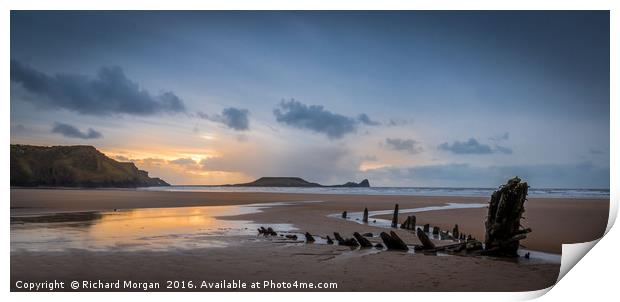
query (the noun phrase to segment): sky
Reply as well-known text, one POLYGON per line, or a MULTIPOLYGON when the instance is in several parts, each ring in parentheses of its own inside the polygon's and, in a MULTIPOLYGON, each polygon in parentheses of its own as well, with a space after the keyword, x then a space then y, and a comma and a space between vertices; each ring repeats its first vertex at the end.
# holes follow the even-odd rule
POLYGON ((609 188, 610 83, 609 72, 609 13, 605 11, 446 11, 322 12, 128 11, 72 12, 11 11, 11 143, 42 145, 92 145, 115 160, 133 162, 140 168, 175 185, 224 184, 251 181, 262 176, 296 176, 327 185, 369 179, 372 186, 495 187, 516 174, 537 188, 609 188))

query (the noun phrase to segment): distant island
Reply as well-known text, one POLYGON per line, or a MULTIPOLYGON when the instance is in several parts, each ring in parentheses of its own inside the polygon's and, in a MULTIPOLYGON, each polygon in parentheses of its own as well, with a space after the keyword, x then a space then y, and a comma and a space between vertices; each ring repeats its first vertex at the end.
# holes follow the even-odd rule
POLYGON ((226 186, 247 187, 370 187, 369 181, 365 179, 359 183, 352 182, 348 182, 344 184, 340 185, 333 185, 329 186, 323 185, 316 183, 309 182, 299 177, 262 177, 252 182, 239 184, 228 185, 226 186))
POLYGON ((39 146, 12 144, 10 152, 10 185, 30 187, 38 186, 53 187, 135 187, 158 186, 170 186, 162 179, 149 177, 147 171, 139 170, 132 162, 119 162, 106 156, 94 147, 85 145, 67 146, 39 146))

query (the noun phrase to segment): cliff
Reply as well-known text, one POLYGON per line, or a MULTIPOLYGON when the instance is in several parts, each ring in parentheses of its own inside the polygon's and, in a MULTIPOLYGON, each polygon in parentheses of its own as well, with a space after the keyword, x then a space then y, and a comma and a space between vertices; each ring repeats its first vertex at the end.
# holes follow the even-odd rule
POLYGON ((158 178, 150 178, 147 171, 139 170, 132 162, 119 162, 108 157, 93 147, 81 145, 73 146, 51 146, 11 145, 10 156, 11 186, 48 186, 71 187, 133 187, 156 186, 168 186, 169 184, 158 178))

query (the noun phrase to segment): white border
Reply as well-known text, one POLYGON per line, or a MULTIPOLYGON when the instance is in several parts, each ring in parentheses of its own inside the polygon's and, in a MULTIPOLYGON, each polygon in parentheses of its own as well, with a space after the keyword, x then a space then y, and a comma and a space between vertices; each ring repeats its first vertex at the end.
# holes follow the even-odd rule
MULTIPOLYGON (((432 1, 397 1, 393 0, 373 1, 366 0, 350 1, 301 0, 293 1, 275 0, 205 1, 178 0, 172 1, 124 0, 90 1, 60 0, 50 1, 19 1, 5 0, 0 3, 2 7, 2 20, 1 24, 3 43, 0 51, 4 60, 0 60, 2 70, 0 82, 3 88, 4 101, 0 102, 3 130, 0 134, 6 146, 0 149, 0 159, 4 164, 0 179, 5 185, 2 189, 4 207, 8 210, 9 196, 9 159, 10 123, 9 97, 10 93, 9 59, 10 55, 10 9, 33 10, 91 9, 156 10, 212 9, 227 10, 300 10, 304 9, 361 10, 399 10, 404 9, 427 10, 526 10, 530 9, 551 10, 611 10, 611 83, 619 83, 618 78, 619 63, 615 54, 619 53, 618 40, 619 33, 618 10, 620 1, 576 1, 572 0, 544 1, 523 0, 519 1, 445 0, 440 2, 432 1)), ((612 168, 610 177, 612 208, 606 235, 571 272, 564 277, 549 293, 540 299, 545 301, 576 300, 608 300, 603 298, 614 297, 617 285, 618 269, 617 251, 620 246, 620 232, 616 229, 610 230, 617 214, 619 197, 617 190, 620 186, 617 169, 612 168)), ((169 293, 149 294, 148 299, 155 301, 167 301, 178 298, 202 300, 209 299, 217 301, 228 299, 252 301, 314 301, 324 298, 331 300, 347 299, 365 300, 420 299, 474 301, 520 300, 536 298, 548 291, 543 290, 538 292, 520 293, 332 293, 315 293, 311 294, 285 293, 169 293)), ((5 246, 2 252, 4 266, 0 282, 7 298, 28 301, 37 301, 43 298, 52 301, 102 301, 117 298, 146 298, 143 293, 54 293, 49 295, 33 293, 9 293, 9 267, 10 263, 9 246, 9 228, 5 228, 1 234, 5 246)), ((619 142, 618 115, 619 110, 617 85, 611 85, 610 167, 618 167, 619 142)), ((9 215, 5 211, 1 218, 4 226, 9 225, 9 215)))

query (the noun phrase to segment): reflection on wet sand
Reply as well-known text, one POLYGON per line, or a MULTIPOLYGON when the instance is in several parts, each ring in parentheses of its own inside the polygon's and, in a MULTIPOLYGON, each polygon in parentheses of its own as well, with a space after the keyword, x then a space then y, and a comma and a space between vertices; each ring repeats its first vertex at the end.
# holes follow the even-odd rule
MULTIPOLYGON (((162 250, 213 247, 223 247, 236 242, 230 237, 255 235, 258 226, 250 221, 236 220, 221 220, 216 217, 255 213, 267 205, 193 207, 135 209, 104 212, 88 212, 45 215, 17 216, 11 217, 11 250, 47 251, 73 249, 104 250, 116 249, 143 250, 162 250)), ((278 229, 285 231, 294 229, 290 224, 278 224, 278 229)))

